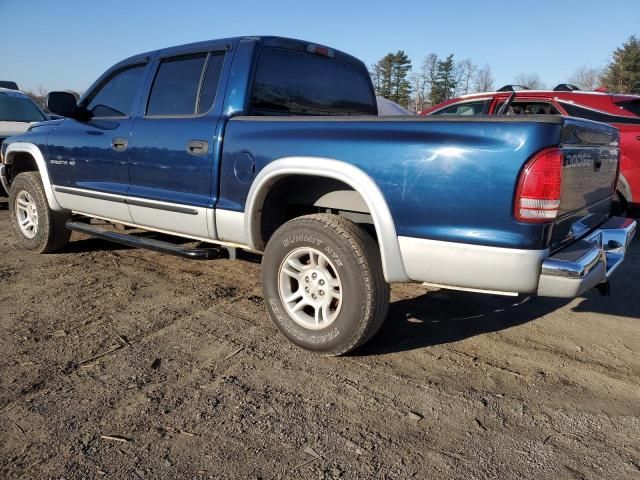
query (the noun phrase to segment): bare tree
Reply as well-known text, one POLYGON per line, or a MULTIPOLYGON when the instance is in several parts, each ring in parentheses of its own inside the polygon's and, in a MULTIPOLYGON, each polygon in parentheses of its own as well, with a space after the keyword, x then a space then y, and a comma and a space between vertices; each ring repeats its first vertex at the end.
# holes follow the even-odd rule
POLYGON ((478 70, 475 76, 474 92, 480 92, 493 91, 495 87, 494 86, 494 80, 490 66, 486 63, 483 67, 478 70))
POLYGON ((587 91, 592 91, 599 87, 601 84, 600 80, 603 72, 599 69, 586 66, 583 66, 578 68, 569 79, 569 83, 576 85, 582 90, 587 91))
POLYGON ((371 65, 369 71, 376 94, 378 94, 380 90, 381 86, 381 69, 379 63, 374 63, 376 64, 371 65))
POLYGON ((536 90, 544 89, 545 85, 544 83, 537 73, 521 73, 515 77, 515 84, 523 86, 529 89, 536 90))
POLYGON ((36 90, 26 90, 25 93, 27 95, 37 104, 42 108, 45 108, 47 93, 48 95, 48 90, 39 84, 36 90))
POLYGON ((470 93, 471 89, 471 84, 474 76, 477 70, 477 68, 470 59, 467 58, 457 63, 456 68, 456 74, 457 88, 456 95, 464 95, 470 93))
POLYGON ((431 89, 437 73, 438 58, 436 54, 431 53, 425 57, 418 72, 413 73, 412 78, 411 76, 414 95, 413 102, 415 111, 419 111, 423 110, 430 105, 430 101, 429 101, 431 89))

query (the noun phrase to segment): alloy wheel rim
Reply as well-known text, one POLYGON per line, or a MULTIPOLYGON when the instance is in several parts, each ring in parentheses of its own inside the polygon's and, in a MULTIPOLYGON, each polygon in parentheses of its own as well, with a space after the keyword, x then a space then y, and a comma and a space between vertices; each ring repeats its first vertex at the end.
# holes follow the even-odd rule
POLYGON ((335 267, 329 258, 317 249, 306 247, 294 250, 285 257, 279 269, 279 293, 282 304, 291 318, 299 325, 307 329, 316 330, 326 328, 335 321, 341 309, 343 290, 341 280, 335 267))
POLYGON ((36 236, 38 229, 38 213, 36 204, 31 194, 25 190, 20 191, 16 197, 15 210, 17 223, 21 232, 26 238, 31 239, 36 236))

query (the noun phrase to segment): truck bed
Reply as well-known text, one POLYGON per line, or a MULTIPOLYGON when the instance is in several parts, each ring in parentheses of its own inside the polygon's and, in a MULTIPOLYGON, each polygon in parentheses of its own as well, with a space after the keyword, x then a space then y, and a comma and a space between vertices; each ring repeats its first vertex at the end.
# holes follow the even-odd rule
POLYGON ((376 181, 390 208, 398 235, 460 243, 522 249, 557 250, 577 236, 587 233, 608 218, 618 162, 617 131, 609 126, 589 121, 551 115, 541 115, 527 118, 509 116, 436 118, 432 117, 339 117, 243 116, 233 118, 227 123, 221 169, 220 193, 217 208, 243 211, 249 186, 238 181, 234 173, 234 165, 239 155, 247 153, 254 159, 256 173, 274 159, 295 156, 336 158, 354 164, 376 181), (537 151, 550 146, 562 146, 565 153, 565 171, 559 218, 555 223, 529 224, 516 221, 513 214, 513 201, 518 177, 524 165, 537 151))

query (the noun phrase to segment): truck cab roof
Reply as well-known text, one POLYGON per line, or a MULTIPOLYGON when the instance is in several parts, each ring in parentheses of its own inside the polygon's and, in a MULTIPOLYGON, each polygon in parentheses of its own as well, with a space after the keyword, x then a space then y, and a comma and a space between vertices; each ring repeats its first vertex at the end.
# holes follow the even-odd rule
POLYGON ((310 48, 316 48, 325 49, 328 56, 359 67, 366 67, 362 61, 355 57, 337 49, 327 47, 321 44, 285 37, 256 35, 258 36, 241 36, 213 39, 157 49, 132 56, 118 63, 127 63, 159 54, 170 54, 175 50, 193 49, 194 51, 198 50, 225 47, 229 49, 235 48, 239 42, 257 42, 265 46, 286 48, 291 50, 310 51, 310 48))

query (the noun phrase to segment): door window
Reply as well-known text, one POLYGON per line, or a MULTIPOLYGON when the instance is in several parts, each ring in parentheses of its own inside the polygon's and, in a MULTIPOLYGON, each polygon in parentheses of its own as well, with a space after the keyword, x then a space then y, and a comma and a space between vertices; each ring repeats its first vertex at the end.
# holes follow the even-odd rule
POLYGON ((132 111, 135 99, 138 93, 140 85, 146 65, 143 64, 129 66, 115 72, 106 79, 95 91, 89 98, 86 103, 86 108, 91 112, 93 117, 125 117, 130 115, 132 111))
POLYGON ((197 94, 207 53, 199 53, 164 59, 160 64, 151 91, 146 111, 146 116, 164 116, 191 115, 195 114, 197 94))
POLYGON ((483 101, 472 102, 458 103, 434 112, 432 115, 455 116, 469 116, 480 115, 487 113, 490 100, 481 100, 483 101))
POLYGON ((224 59, 224 52, 216 52, 211 54, 203 53, 183 55, 162 60, 159 67, 151 89, 146 111, 146 116, 188 116, 206 112, 211 108, 214 102, 224 59))
MULTIPOLYGON (((561 114, 555 106, 548 102, 540 101, 514 100, 507 109, 506 115, 531 115, 544 114, 559 115, 561 114)), ((501 100, 496 103, 494 110, 494 114, 498 113, 504 104, 504 100, 501 100)))

